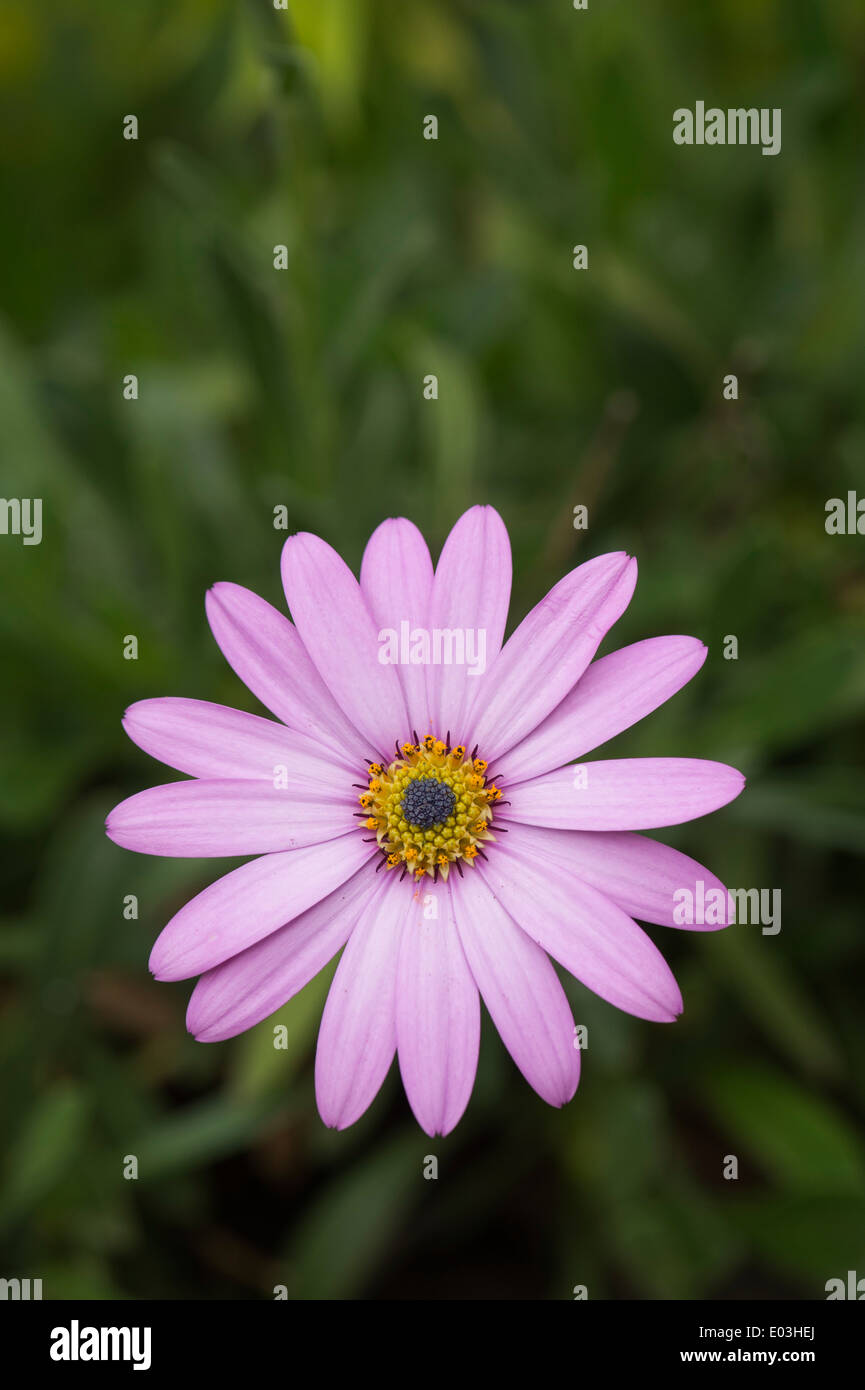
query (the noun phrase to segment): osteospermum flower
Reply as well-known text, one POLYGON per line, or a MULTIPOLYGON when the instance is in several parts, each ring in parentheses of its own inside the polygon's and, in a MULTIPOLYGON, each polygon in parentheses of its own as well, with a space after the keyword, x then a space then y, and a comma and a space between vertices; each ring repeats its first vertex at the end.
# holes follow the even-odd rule
POLYGON ((407 1096, 418 1122, 430 1134, 449 1132, 461 1117, 473 1087, 479 1048, 480 997, 520 1072, 545 1101, 560 1107, 576 1092, 580 1062, 572 1013, 550 956, 603 999, 642 1019, 671 1022, 683 1009, 679 989, 661 953, 634 919, 673 927, 676 890, 723 890, 715 877, 689 857, 634 832, 676 824, 712 811, 739 795, 744 777, 719 762, 674 758, 576 761, 656 708, 694 676, 707 655, 703 643, 686 636, 651 637, 589 663, 635 591, 636 562, 623 553, 602 554, 568 573, 503 643, 511 583, 510 548, 504 524, 492 508, 475 506, 452 529, 435 570, 420 531, 406 519, 386 520, 369 539, 358 583, 338 554, 317 536, 300 533, 285 542, 281 574, 293 623, 253 592, 218 582, 207 595, 207 614, 217 643, 241 680, 280 722, 191 699, 147 699, 127 710, 124 729, 143 750, 192 778, 149 789, 121 803, 107 819, 108 835, 121 846, 144 853, 174 856, 258 856, 205 888, 172 918, 155 942, 149 967, 160 981, 199 977, 188 1006, 188 1029, 200 1041, 226 1040, 270 1016, 343 949, 323 1012, 314 1077, 319 1112, 327 1125, 346 1128, 368 1108, 397 1054, 407 1096), (486 664, 442 660, 436 634, 473 636, 486 664), (417 663, 388 664, 381 634, 408 630, 417 663))

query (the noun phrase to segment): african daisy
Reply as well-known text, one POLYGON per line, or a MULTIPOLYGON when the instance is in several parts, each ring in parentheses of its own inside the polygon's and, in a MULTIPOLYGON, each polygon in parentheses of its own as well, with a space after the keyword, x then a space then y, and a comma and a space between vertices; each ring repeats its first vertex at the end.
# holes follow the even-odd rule
POLYGON ((703 665, 707 649, 690 636, 664 636, 638 642, 589 663, 635 591, 636 562, 623 553, 601 554, 566 575, 503 643, 512 578, 507 529, 494 509, 475 506, 455 524, 435 569, 420 531, 406 519, 385 520, 367 543, 359 581, 325 540, 301 532, 285 542, 281 573, 292 622, 253 592, 220 582, 207 595, 207 615, 217 643, 241 680, 279 722, 211 703, 181 698, 145 699, 126 711, 124 729, 144 751, 190 777, 135 794, 110 813, 106 831, 117 844, 142 853, 175 856, 258 856, 216 880, 177 912, 156 940, 149 967, 160 981, 199 977, 188 1008, 187 1028, 201 1042, 228 1039, 273 1014, 342 950, 323 1013, 314 1068, 318 1107, 325 1124, 344 1129, 367 1110, 397 1054, 408 1101, 426 1132, 447 1134, 461 1118, 473 1086, 478 1058, 481 998, 520 1072, 545 1101, 560 1107, 576 1092, 580 1062, 572 1013, 550 956, 603 999, 643 1020, 672 1021, 683 1009, 679 989, 661 953, 634 919, 672 927, 676 889, 723 889, 715 877, 692 859, 637 832, 701 817, 731 801, 745 784, 741 773, 718 762, 673 758, 577 761, 672 697, 703 665), (486 665, 432 658, 423 634, 483 633, 486 665), (417 660, 391 665, 381 640, 406 622, 417 660))

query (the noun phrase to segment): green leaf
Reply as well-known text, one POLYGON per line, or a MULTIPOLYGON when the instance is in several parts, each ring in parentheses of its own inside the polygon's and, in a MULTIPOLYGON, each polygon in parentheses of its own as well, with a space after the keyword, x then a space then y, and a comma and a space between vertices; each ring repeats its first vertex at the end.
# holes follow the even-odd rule
POLYGON ((818 1076, 837 1077, 842 1071, 841 1059, 833 1037, 778 944, 783 938, 783 931, 776 936, 763 936, 755 926, 739 925, 723 930, 711 944, 710 960, 713 969, 730 981, 742 1006, 751 1016, 754 1022, 800 1069, 818 1076))
POLYGON ((0 1202, 0 1229, 5 1229, 24 1218, 66 1173, 76 1157, 84 1136, 88 1104, 82 1089, 72 1082, 60 1082, 35 1102, 12 1145, 8 1160, 0 1202))
POLYGON ((236 1097, 249 1100, 286 1088, 287 1082, 296 1075, 312 1045, 336 965, 335 959, 279 1010, 240 1038, 235 1046, 230 1073, 229 1088, 236 1097), (274 1046, 276 1026, 285 1029, 284 1045, 274 1046))
POLYGON ((824 1099, 777 1072, 744 1066, 715 1073, 708 1079, 703 1095, 721 1123, 729 1130, 731 1144, 739 1143, 764 1172, 785 1191, 813 1194, 865 1197, 865 1156, 859 1139, 843 1117, 824 1099))
POLYGON ((825 1284, 831 1278, 846 1278, 847 1269, 865 1271, 865 1201, 856 1198, 834 1197, 795 1197, 784 1195, 738 1198, 729 1208, 728 1219, 753 1246, 755 1253, 771 1266, 784 1274, 793 1274, 802 1279, 808 1297, 825 1299, 825 1284))
POLYGON ((435 1189, 437 1184, 423 1179, 423 1158, 429 1148, 435 1149, 438 1141, 420 1139, 415 1131, 404 1132, 388 1144, 376 1147, 369 1157, 349 1169, 327 1185, 301 1225, 286 1254, 286 1277, 281 1281, 288 1285, 289 1296, 310 1299, 343 1299, 355 1296, 364 1288, 403 1221, 413 1198, 420 1200, 426 1190, 435 1189))
POLYGON ((182 1112, 164 1119, 136 1142, 130 1142, 129 1152, 139 1159, 139 1181, 149 1182, 205 1165, 213 1160, 245 1148, 254 1140, 266 1122, 278 1113, 278 1105, 273 1101, 255 1100, 241 1101, 218 1097, 184 1107, 182 1112))

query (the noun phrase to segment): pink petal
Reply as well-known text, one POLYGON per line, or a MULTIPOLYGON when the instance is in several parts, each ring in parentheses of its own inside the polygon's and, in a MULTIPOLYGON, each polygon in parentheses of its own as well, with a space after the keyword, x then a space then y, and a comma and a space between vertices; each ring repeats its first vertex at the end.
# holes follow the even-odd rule
POLYGON ((278 789, 265 781, 216 779, 175 782, 147 789, 118 804, 106 821, 107 835, 118 845, 140 853, 178 857, 229 857, 294 849, 332 840, 357 829, 356 804, 345 788, 339 797, 299 781, 278 789))
POLYGON ((398 967, 396 1021, 399 1064, 406 1093, 418 1123, 430 1135, 450 1133, 461 1117, 470 1097, 477 1069, 480 1029, 479 993, 467 964, 455 922, 452 896, 446 884, 414 893, 402 938, 398 967), (437 917, 428 916, 436 909, 437 917))
POLYGON ((345 778, 346 771, 357 772, 357 767, 348 755, 337 756, 322 747, 321 743, 287 728, 284 724, 217 704, 191 699, 167 697, 141 700, 128 708, 123 719, 124 729, 133 742, 154 758, 180 771, 199 778, 260 778, 272 781, 278 768, 297 769, 297 776, 315 776, 331 787, 337 785, 337 777, 350 784, 356 777, 345 778))
POLYGON ((193 990, 187 1013, 187 1029, 201 1042, 216 1042, 239 1034, 271 1015, 312 980, 345 943, 374 887, 369 873, 362 870, 320 902, 262 940, 203 974, 193 990))
POLYGON ((337 703, 363 735, 372 755, 388 761, 386 755, 396 739, 409 736, 409 721, 395 668, 381 663, 376 628, 354 576, 339 555, 321 539, 308 533, 299 533, 286 541, 282 554, 282 578, 290 610, 309 655, 337 703))
POLYGON ((618 905, 582 879, 577 871, 557 861, 554 866, 544 855, 542 842, 523 840, 515 827, 505 846, 499 846, 483 869, 484 883, 523 930, 593 992, 624 1011, 649 1020, 671 1022, 683 1008, 679 988, 665 960, 650 939, 618 905))
MULTIPOLYGON (((472 676, 469 663, 430 665, 427 669, 431 732, 443 739, 450 730, 452 744, 468 740, 470 713, 487 682, 487 675, 500 651, 507 618, 511 584, 511 559, 509 539, 503 521, 491 506, 475 506, 464 513, 449 533, 436 568, 430 603, 430 630, 471 632, 475 658, 479 653, 479 641, 483 641, 486 673, 472 676)), ((473 668, 480 671, 480 661, 473 668)))
POLYGON ((264 938, 320 901, 349 879, 376 851, 358 835, 310 847, 264 855, 224 875, 187 903, 166 925, 152 949, 149 966, 156 979, 179 980, 203 973, 264 938))
POLYGON ((232 583, 219 582, 206 595, 207 617, 216 640, 224 656, 248 689, 290 728, 311 738, 342 756, 350 756, 352 763, 362 763, 366 753, 364 741, 330 694, 308 654, 298 633, 287 618, 253 592, 232 583))
POLYGON ((731 766, 707 760, 676 758, 644 758, 599 761, 573 765, 506 789, 510 806, 503 808, 502 818, 553 828, 605 831, 647 829, 678 824, 713 812, 738 796, 744 787, 745 777, 731 766))
MULTIPOLYGON (((425 540, 416 526, 404 518, 384 521, 372 535, 364 553, 361 570, 360 587, 379 634, 389 628, 401 642, 403 623, 409 635, 414 629, 428 629, 429 602, 433 579, 433 566, 425 540)), ((430 729, 424 665, 401 664, 395 667, 403 691, 410 728, 417 729, 421 738, 430 729)))
POLYGON ((550 1105, 561 1106, 573 1097, 579 1078, 580 1063, 571 1011, 556 972, 545 952, 520 929, 493 896, 479 871, 472 869, 461 879, 450 884, 459 933, 468 963, 487 1008, 504 1043, 525 1079, 550 1105))
POLYGON ((349 1126, 363 1114, 377 1094, 390 1067, 396 1048, 396 981, 400 942, 411 901, 411 889, 407 894, 397 875, 384 873, 364 907, 340 961, 327 998, 318 1039, 315 1066, 315 1082, 318 1110, 325 1124, 341 1130, 349 1126))
POLYGON ((726 904, 726 890, 717 877, 696 861, 667 845, 631 832, 594 832, 554 830, 515 824, 509 828, 508 847, 518 836, 520 845, 531 851, 538 861, 571 868, 587 883, 609 897, 630 916, 649 923, 692 930, 717 930, 717 924, 689 924, 675 921, 676 893, 685 888, 696 900, 701 882, 704 896, 712 890, 720 892, 726 904))
POLYGON ((636 583, 637 563, 622 552, 599 556, 574 569, 532 610, 509 639, 489 673, 488 687, 469 736, 489 763, 498 758, 531 733, 568 694, 587 667, 606 633, 629 604, 636 583))
POLYGON ((563 700, 532 733, 504 755, 497 769, 497 781, 518 781, 551 771, 591 751, 628 728, 672 697, 702 667, 708 649, 693 637, 671 636, 644 640, 614 652, 591 664, 563 700))

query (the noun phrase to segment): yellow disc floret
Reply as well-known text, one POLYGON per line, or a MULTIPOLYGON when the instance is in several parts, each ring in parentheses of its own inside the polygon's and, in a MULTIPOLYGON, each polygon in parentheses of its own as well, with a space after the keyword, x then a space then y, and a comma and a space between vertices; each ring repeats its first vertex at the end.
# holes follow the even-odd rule
POLYGON ((467 759, 463 745, 450 749, 445 741, 429 734, 418 742, 399 745, 397 755, 386 769, 380 764, 369 765, 368 789, 357 798, 366 815, 363 821, 364 829, 373 830, 388 870, 401 867, 418 879, 426 876, 446 878, 455 863, 462 874, 463 865, 470 866, 479 854, 483 857, 483 844, 496 838, 491 832, 492 802, 501 794, 492 784, 488 787, 485 780, 487 765, 482 759, 467 759))

